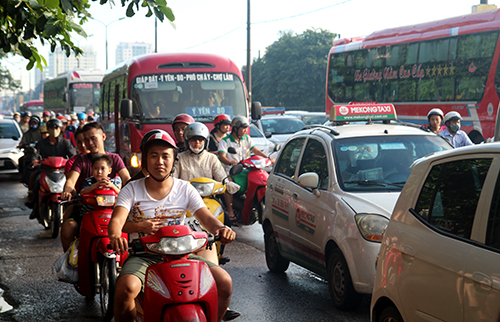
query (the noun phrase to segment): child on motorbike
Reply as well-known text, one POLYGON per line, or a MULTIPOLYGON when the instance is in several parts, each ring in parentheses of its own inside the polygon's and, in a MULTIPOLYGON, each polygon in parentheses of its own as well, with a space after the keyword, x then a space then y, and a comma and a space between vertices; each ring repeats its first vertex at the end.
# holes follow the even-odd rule
POLYGON ((112 189, 118 194, 120 190, 122 183, 119 175, 114 178, 108 178, 112 171, 112 160, 108 155, 104 154, 97 154, 92 157, 91 161, 92 165, 92 177, 86 178, 81 191, 79 193, 84 194, 90 193, 96 189, 112 189))
MULTIPOLYGON (((153 130, 156 134, 150 135, 142 148, 142 165, 150 176, 129 182, 120 192, 108 229, 109 238, 113 249, 118 252, 124 252, 128 250, 128 240, 121 237, 122 231, 131 234, 130 238, 134 239, 141 235, 153 234, 164 225, 179 224, 184 224, 186 217, 186 210, 194 214, 204 227, 210 232, 221 236, 221 243, 231 243, 235 238, 236 233, 224 225, 208 211, 201 197, 190 183, 172 177, 173 166, 177 158, 177 148, 175 142, 167 132, 160 130, 153 130)), ((162 260, 161 256, 150 256, 146 254, 137 254, 129 257, 125 262, 116 285, 114 317, 117 322, 134 320, 137 314, 134 300, 141 292, 144 282, 146 269, 151 264, 162 260)), ((222 319, 229 303, 232 291, 232 281, 230 276, 225 270, 205 258, 214 256, 215 248, 211 250, 203 250, 197 254, 201 256, 190 255, 190 257, 206 262, 209 266, 217 285, 218 297, 218 320, 222 319)))

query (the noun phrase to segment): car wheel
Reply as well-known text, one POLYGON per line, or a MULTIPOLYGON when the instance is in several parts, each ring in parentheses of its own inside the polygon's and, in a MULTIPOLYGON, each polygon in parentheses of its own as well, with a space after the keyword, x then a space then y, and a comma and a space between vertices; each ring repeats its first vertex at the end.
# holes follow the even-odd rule
POLYGON ((328 281, 331 298, 335 306, 336 307, 341 310, 352 310, 359 306, 362 296, 355 291, 347 264, 343 255, 339 249, 335 249, 331 254, 328 261, 327 270, 328 281))
POLYGON ((381 322, 404 322, 399 312, 395 307, 391 306, 384 308, 378 320, 376 321, 381 322))
POLYGON ((267 227, 264 237, 265 239, 265 253, 266 263, 270 271, 276 273, 284 273, 288 269, 290 261, 286 259, 281 256, 274 232, 271 227, 267 227))

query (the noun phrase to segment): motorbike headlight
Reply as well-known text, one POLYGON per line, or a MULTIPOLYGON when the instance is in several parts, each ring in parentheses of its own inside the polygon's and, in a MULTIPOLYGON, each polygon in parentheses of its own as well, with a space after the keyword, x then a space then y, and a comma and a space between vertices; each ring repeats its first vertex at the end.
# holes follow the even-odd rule
POLYGON ((151 251, 159 254, 170 255, 179 255, 188 254, 196 251, 202 248, 206 243, 208 238, 195 238, 191 235, 186 235, 179 237, 175 238, 169 237, 165 237, 161 238, 159 242, 155 243, 150 243, 146 244, 147 249, 151 251))
POLYGON ((363 237, 370 241, 382 242, 382 235, 389 222, 389 219, 383 216, 375 214, 356 214, 355 218, 358 228, 363 237))
POLYGON ((260 169, 265 167, 266 166, 266 162, 265 159, 261 159, 257 160, 252 160, 252 161, 255 166, 255 167, 260 169))
POLYGON ((202 197, 207 197, 211 195, 215 185, 215 183, 206 183, 192 182, 192 184, 198 192, 202 197))
POLYGON ((96 197, 97 205, 103 207, 111 207, 115 205, 116 197, 117 196, 111 195, 96 195, 96 197))
POLYGON ((64 176, 63 176, 61 180, 53 181, 47 176, 45 177, 45 182, 46 182, 49 188, 51 193, 62 193, 66 180, 64 176))

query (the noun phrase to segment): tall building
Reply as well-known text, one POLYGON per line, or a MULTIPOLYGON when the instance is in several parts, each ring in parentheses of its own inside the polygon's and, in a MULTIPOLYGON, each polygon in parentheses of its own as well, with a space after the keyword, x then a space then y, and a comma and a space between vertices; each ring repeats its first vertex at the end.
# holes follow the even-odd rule
POLYGON ((118 64, 133 57, 146 54, 153 52, 153 45, 142 42, 120 42, 117 47, 115 56, 115 60, 116 64, 118 64))
POLYGON ((97 54, 94 50, 92 46, 87 47, 82 47, 84 54, 77 59, 73 53, 67 58, 65 52, 60 49, 62 48, 56 48, 55 53, 49 53, 48 70, 47 76, 51 78, 56 76, 66 71, 73 69, 81 68, 90 69, 97 69, 97 54))

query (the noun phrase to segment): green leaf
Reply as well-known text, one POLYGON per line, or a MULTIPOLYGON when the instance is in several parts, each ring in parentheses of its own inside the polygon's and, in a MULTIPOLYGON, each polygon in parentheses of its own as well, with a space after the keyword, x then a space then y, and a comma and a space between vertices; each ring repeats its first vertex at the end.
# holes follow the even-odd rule
POLYGON ((44 0, 45 6, 46 7, 52 9, 60 8, 59 7, 59 0, 44 0))
POLYGON ((61 0, 61 6, 63 11, 67 14, 68 14, 72 13, 72 9, 73 7, 71 3, 67 0, 61 0))
POLYGON ((133 17, 135 14, 133 7, 134 3, 132 1, 128 6, 126 12, 126 16, 129 17, 133 17))
POLYGON ((46 25, 44 30, 45 32, 48 36, 56 36, 58 32, 59 28, 57 25, 59 23, 56 21, 48 21, 46 25))
POLYGON ((158 8, 154 7, 153 9, 156 16, 162 23, 163 21, 165 16, 158 8))
POLYGON ((39 1, 34 0, 30 0, 29 2, 29 6, 34 10, 37 11, 43 8, 38 2, 39 1))
POLYGON ((169 7, 162 6, 158 6, 158 7, 161 11, 161 12, 165 14, 165 15, 170 21, 174 21, 175 19, 175 17, 172 11, 169 7))
POLYGON ((152 12, 150 7, 148 7, 148 14, 147 12, 146 17, 151 17, 153 14, 153 12, 152 12))
POLYGON ((22 44, 19 44, 19 49, 24 58, 29 59, 32 57, 32 53, 29 47, 24 44, 20 43, 22 44))

